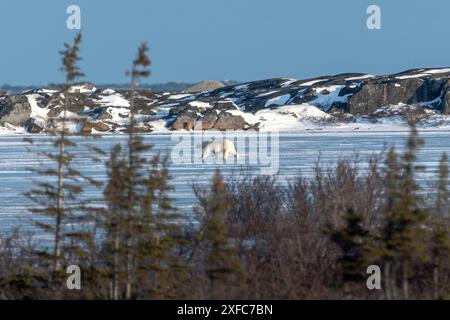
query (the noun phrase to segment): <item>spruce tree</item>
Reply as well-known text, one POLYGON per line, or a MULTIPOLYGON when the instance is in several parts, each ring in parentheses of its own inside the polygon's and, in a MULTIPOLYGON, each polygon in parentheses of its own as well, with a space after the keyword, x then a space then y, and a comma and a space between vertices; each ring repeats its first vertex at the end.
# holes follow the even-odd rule
POLYGON ((445 282, 442 278, 443 273, 450 267, 450 224, 448 208, 449 202, 449 193, 448 186, 449 180, 448 157, 444 152, 440 161, 439 168, 439 172, 435 210, 432 221, 428 225, 430 232, 430 258, 432 267, 433 299, 443 298, 444 294, 443 290, 446 289, 445 282))
POLYGON ((186 279, 186 265, 179 249, 186 244, 182 237, 181 216, 171 204, 171 199, 168 194, 173 189, 168 183, 170 179, 168 168, 168 157, 161 159, 158 153, 151 159, 151 169, 148 177, 145 182, 145 192, 141 200, 141 213, 138 228, 139 237, 137 243, 138 250, 136 260, 138 282, 142 288, 142 293, 145 297, 157 299, 166 298, 173 298, 179 296, 183 283, 186 279))
POLYGON ((133 61, 131 70, 129 73, 131 77, 130 96, 129 122, 127 130, 128 134, 127 153, 127 163, 125 176, 127 180, 125 186, 126 202, 126 226, 125 230, 126 248, 126 289, 125 298, 129 300, 132 296, 133 285, 136 285, 135 275, 136 271, 136 239, 134 235, 135 228, 139 227, 137 219, 140 213, 139 202, 145 177, 145 168, 147 163, 147 159, 143 154, 151 149, 150 145, 144 143, 143 137, 136 134, 136 124, 134 104, 137 86, 141 77, 147 77, 151 74, 148 68, 151 63, 147 55, 148 47, 145 43, 138 48, 137 58, 133 61))
POLYGON ((111 151, 110 157, 106 164, 108 180, 104 190, 104 200, 106 204, 105 210, 100 212, 96 219, 98 228, 103 231, 103 239, 102 243, 103 249, 102 259, 104 263, 104 268, 99 273, 108 279, 108 298, 117 300, 122 297, 121 287, 124 282, 123 278, 125 273, 124 267, 124 258, 125 250, 123 242, 125 232, 124 228, 128 221, 125 219, 127 208, 126 195, 124 192, 127 183, 126 170, 127 163, 122 153, 122 148, 120 144, 116 144, 111 151))
POLYGON ((416 180, 416 173, 424 168, 417 164, 417 151, 424 141, 419 138, 415 126, 411 124, 411 131, 407 142, 406 149, 399 160, 393 148, 388 154, 386 164, 386 180, 387 200, 384 225, 381 231, 381 245, 379 253, 385 265, 386 287, 387 298, 397 298, 394 269, 399 272, 402 285, 403 299, 409 299, 409 279, 411 275, 411 267, 413 262, 425 260, 425 246, 422 240, 426 235, 424 228, 428 215, 422 204, 422 198, 420 194, 420 187, 416 180))
MULTIPOLYGON (((70 227, 75 223, 80 222, 80 203, 79 196, 83 191, 86 181, 96 183, 93 179, 85 176, 72 166, 75 158, 74 150, 78 145, 68 137, 69 133, 67 125, 67 109, 74 101, 70 88, 78 77, 84 76, 77 63, 80 59, 79 54, 79 48, 81 41, 81 32, 75 38, 73 44, 64 43, 64 50, 60 51, 63 64, 62 69, 65 73, 65 83, 62 90, 56 94, 58 98, 56 99, 62 110, 62 116, 53 119, 54 129, 45 132, 52 137, 45 141, 56 151, 43 151, 38 154, 48 159, 51 165, 29 169, 34 173, 40 175, 40 179, 35 181, 35 188, 26 194, 36 205, 31 211, 41 216, 50 216, 54 222, 48 222, 41 219, 35 221, 36 226, 44 232, 52 234, 53 248, 51 255, 46 249, 41 254, 51 260, 52 268, 55 272, 61 271, 65 253, 69 253, 70 249, 76 248, 74 241, 81 236, 80 232, 70 227), (65 247, 69 250, 64 251, 65 247)), ((37 143, 32 139, 27 139, 33 146, 37 143)))
POLYGON ((136 132, 136 123, 134 104, 139 79, 149 75, 150 60, 147 56, 148 47, 144 44, 139 47, 137 57, 133 62, 131 72, 130 109, 129 123, 126 131, 128 136, 127 142, 124 146, 117 144, 111 152, 107 167, 108 180, 104 193, 106 209, 99 217, 98 226, 104 231, 103 242, 103 253, 105 257, 106 265, 102 273, 109 278, 109 298, 114 299, 151 298, 166 298, 176 296, 181 272, 184 268, 180 258, 176 255, 177 247, 181 244, 180 235, 180 216, 172 206, 168 193, 171 189, 167 158, 161 159, 159 154, 149 157, 152 146, 143 142, 143 137, 136 132))
POLYGON ((99 217, 97 222, 99 227, 105 231, 104 240, 104 249, 107 262, 105 274, 111 277, 109 298, 114 299, 131 299, 137 284, 136 277, 136 264, 138 232, 144 222, 140 220, 141 208, 141 201, 145 191, 146 175, 148 171, 148 160, 144 154, 150 150, 151 146, 144 143, 143 138, 136 133, 136 121, 134 113, 134 102, 139 78, 149 76, 150 72, 148 68, 151 60, 147 57, 148 46, 144 44, 139 47, 137 58, 133 61, 131 71, 126 73, 131 75, 129 118, 127 129, 128 138, 125 146, 118 144, 113 147, 107 167, 108 180, 104 195, 107 209, 99 217))
POLYGON ((449 183, 449 171, 447 161, 448 163, 448 157, 445 152, 440 159, 439 168, 439 174, 437 190, 436 207, 436 213, 446 219, 449 219, 449 200, 450 194, 448 189, 449 183))
POLYGON ((346 297, 350 297, 350 289, 352 284, 364 282, 365 274, 365 270, 368 265, 367 262, 369 261, 368 252, 369 231, 364 228, 364 220, 362 216, 357 214, 351 208, 344 217, 345 225, 341 230, 332 230, 330 233, 332 241, 338 245, 341 251, 341 254, 339 260, 342 267, 344 290, 346 297))
POLYGON ((232 276, 240 271, 240 267, 236 252, 229 236, 227 216, 230 206, 230 200, 226 184, 219 169, 217 169, 213 177, 209 191, 195 189, 197 198, 199 203, 195 209, 200 224, 199 231, 199 240, 200 254, 204 271, 208 280, 208 292, 209 298, 219 298, 221 293, 220 289, 225 290, 230 281, 232 276))

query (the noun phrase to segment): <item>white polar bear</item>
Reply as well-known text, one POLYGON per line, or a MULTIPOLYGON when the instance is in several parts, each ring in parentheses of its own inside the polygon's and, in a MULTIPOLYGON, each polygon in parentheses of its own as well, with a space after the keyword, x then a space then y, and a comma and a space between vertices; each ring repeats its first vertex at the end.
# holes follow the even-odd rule
POLYGON ((234 155, 236 159, 239 159, 239 156, 232 141, 231 141, 227 139, 222 139, 224 140, 213 140, 207 141, 202 144, 203 149, 202 158, 204 160, 208 157, 211 152, 215 154, 223 153, 223 158, 226 162, 229 154, 234 155))

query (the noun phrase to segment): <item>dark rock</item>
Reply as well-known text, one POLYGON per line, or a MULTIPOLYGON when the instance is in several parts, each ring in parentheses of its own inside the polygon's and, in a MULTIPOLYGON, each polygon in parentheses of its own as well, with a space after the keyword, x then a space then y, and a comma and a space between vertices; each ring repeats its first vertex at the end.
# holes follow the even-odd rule
POLYGON ((136 110, 138 114, 144 115, 148 115, 151 116, 156 114, 156 113, 150 106, 146 106, 146 107, 139 109, 136 110))
POLYGON ((239 110, 239 109, 234 102, 227 100, 223 100, 221 101, 216 101, 212 103, 212 107, 217 110, 223 111, 226 110, 239 110))
POLYGON ((0 101, 0 124, 7 123, 18 126, 22 126, 30 119, 31 113, 31 106, 28 101, 28 98, 24 95, 12 95, 14 96, 9 96, 0 101))
MULTIPOLYGON (((437 80, 429 78, 424 79, 423 83, 416 91, 415 96, 407 103, 415 104, 420 103, 437 100, 441 97, 444 88, 447 84, 447 80, 437 80)), ((432 107, 440 107, 439 101, 435 101, 438 102, 432 107)))
POLYGON ((204 108, 198 107, 199 106, 194 106, 189 104, 185 104, 180 106, 174 107, 169 110, 169 114, 172 115, 188 115, 194 117, 196 117, 198 113, 200 113, 204 111, 204 108))
POLYGON ((260 130, 259 125, 260 127, 260 122, 256 123, 252 125, 245 127, 244 130, 249 131, 253 131, 251 130, 258 131, 260 130))
MULTIPOLYGON (((51 118, 55 118, 59 117, 64 110, 64 108, 59 106, 51 108, 47 114, 47 116, 51 118)), ((84 110, 84 107, 75 105, 73 105, 68 107, 67 106, 67 111, 73 113, 77 114, 81 114, 84 110)))
MULTIPOLYGON (((153 128, 149 125, 138 125, 140 126, 135 126, 133 132, 136 133, 149 133, 153 131, 153 128)), ((125 129, 120 130, 120 132, 127 133, 131 132, 129 128, 125 128, 125 129)))
POLYGON ((409 102, 415 99, 417 90, 423 85, 423 80, 418 78, 409 79, 394 81, 396 80, 380 81, 375 81, 367 83, 361 86, 361 89, 349 98, 348 107, 349 113, 356 115, 358 114, 365 115, 369 114, 383 106, 409 102))
POLYGON ((86 114, 88 116, 98 120, 111 120, 112 118, 111 114, 108 113, 108 108, 110 107, 98 107, 100 108, 95 108, 88 111, 86 114))
POLYGON ((329 111, 329 114, 334 117, 335 120, 339 122, 348 123, 354 122, 356 121, 356 117, 353 115, 349 113, 345 112, 343 108, 335 107, 333 107, 332 110, 329 111))
POLYGON ((242 130, 246 126, 246 122, 242 116, 236 116, 226 112, 225 110, 218 115, 218 119, 214 125, 214 128, 220 130, 242 130))
MULTIPOLYGON (((211 109, 207 109, 203 116, 198 118, 197 122, 199 121, 201 121, 202 130, 208 130, 214 127, 215 123, 216 123, 218 118, 217 113, 216 111, 211 109)), ((196 123, 196 129, 198 125, 199 127, 198 123, 196 123)))
POLYGON ((84 122, 83 125, 82 130, 81 128, 82 133, 92 133, 92 129, 93 130, 100 132, 104 132, 112 130, 110 129, 112 128, 108 125, 100 121, 95 121, 97 122, 84 122))
POLYGON ((103 122, 99 121, 95 122, 93 122, 91 123, 92 129, 93 129, 100 132, 105 132, 110 130, 112 128, 109 125, 103 122))
POLYGON ((134 101, 134 108, 137 109, 143 109, 148 107, 149 100, 145 98, 135 98, 134 101))
POLYGON ((443 90, 441 97, 441 101, 440 110, 443 114, 450 114, 450 86, 446 86, 443 90))
POLYGON ((195 118, 188 114, 180 114, 171 125, 171 127, 173 130, 177 130, 184 129, 189 130, 193 128, 196 120, 196 116, 195 118))
POLYGON ((47 116, 51 118, 55 118, 59 116, 63 110, 61 107, 54 107, 52 108, 51 108, 47 114, 47 116))
POLYGON ((27 132, 33 134, 40 133, 43 129, 41 126, 36 123, 35 119, 29 118, 24 124, 24 126, 27 132))

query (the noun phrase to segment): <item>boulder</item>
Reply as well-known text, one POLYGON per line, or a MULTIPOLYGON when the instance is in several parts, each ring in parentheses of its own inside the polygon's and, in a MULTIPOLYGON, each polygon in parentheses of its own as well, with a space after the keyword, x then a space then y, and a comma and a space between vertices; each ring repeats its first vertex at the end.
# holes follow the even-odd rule
POLYGON ((227 100, 220 100, 212 102, 212 105, 214 109, 222 111, 227 110, 239 110, 239 109, 235 103, 231 101, 227 100))
POLYGON ((196 116, 194 119, 191 114, 185 113, 186 114, 182 114, 178 115, 176 119, 172 122, 171 127, 173 130, 177 130, 184 129, 189 130, 193 128, 196 120, 196 116))
POLYGON ((28 99, 25 95, 13 95, 5 98, 0 102, 0 124, 7 123, 17 126, 22 126, 30 119, 31 115, 31 106, 28 99))
MULTIPOLYGON (((139 125, 134 127, 134 133, 149 133, 153 131, 153 127, 147 124, 143 124, 145 125, 139 125)), ((131 132, 130 131, 129 128, 125 128, 125 129, 120 130, 120 132, 127 133, 131 132)))
POLYGON ((28 133, 30 133, 34 134, 42 132, 43 128, 39 125, 36 123, 35 119, 29 118, 24 124, 25 128, 28 133))
POLYGON ((94 130, 100 132, 104 132, 112 130, 111 129, 111 127, 109 125, 104 123, 100 121, 95 121, 97 122, 84 122, 81 131, 83 133, 91 133, 93 129, 94 130))
MULTIPOLYGON (((199 117, 197 121, 201 121, 202 130, 208 130, 214 127, 215 123, 216 123, 218 118, 217 113, 215 110, 211 109, 207 109, 203 116, 199 117)), ((198 125, 199 124, 196 124, 196 128, 198 125)))
POLYGON ((99 120, 110 120, 112 119, 112 115, 108 112, 108 109, 111 107, 100 107, 102 108, 97 108, 93 110, 94 115, 95 113, 95 118, 99 120))
POLYGON ((190 93, 195 93, 207 91, 212 91, 221 88, 225 86, 222 82, 214 80, 205 80, 198 83, 193 86, 183 90, 183 92, 190 93))
POLYGON ((169 110, 169 114, 172 115, 189 115, 192 117, 196 117, 198 113, 200 113, 204 111, 204 108, 198 107, 200 106, 195 106, 188 104, 185 105, 174 107, 169 110))
POLYGON ((138 114, 151 116, 156 114, 156 112, 151 108, 153 107, 147 106, 146 106, 142 108, 138 108, 136 111, 138 114))
POLYGON ((242 130, 246 126, 246 122, 242 116, 239 116, 233 115, 225 111, 223 111, 218 115, 218 119, 214 125, 214 128, 220 130, 242 130))
POLYGON ((244 128, 245 131, 258 131, 260 130, 259 125, 260 127, 260 122, 258 122, 252 125, 250 125, 244 128))
POLYGON ((103 122, 99 121, 95 122, 92 122, 91 125, 94 130, 101 132, 105 132, 111 130, 111 127, 107 124, 103 122))

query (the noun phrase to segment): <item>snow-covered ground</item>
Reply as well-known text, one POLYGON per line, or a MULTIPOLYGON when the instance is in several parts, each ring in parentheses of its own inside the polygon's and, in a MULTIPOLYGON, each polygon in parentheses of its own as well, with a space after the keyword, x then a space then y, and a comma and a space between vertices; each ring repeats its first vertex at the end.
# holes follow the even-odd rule
MULTIPOLYGON (((145 140, 154 145, 152 152, 168 153, 170 157, 170 170, 175 188, 171 195, 175 200, 176 207, 187 214, 191 212, 194 199, 191 187, 193 183, 206 184, 217 167, 220 167, 225 175, 238 174, 240 170, 246 170, 256 174, 261 174, 261 168, 272 166, 282 182, 300 171, 306 175, 312 174, 313 166, 319 155, 324 163, 334 163, 337 159, 349 156, 355 151, 359 153, 363 163, 371 153, 381 151, 386 144, 402 147, 408 133, 404 131, 353 132, 329 131, 323 132, 309 132, 279 135, 278 153, 270 154, 256 154, 254 139, 259 134, 248 132, 237 137, 245 137, 245 147, 237 146, 240 156, 239 160, 231 159, 225 162, 211 158, 203 162, 193 155, 188 162, 180 162, 175 152, 181 138, 189 142, 192 147, 192 152, 199 152, 195 135, 177 132, 175 136, 171 134, 153 134, 145 136, 145 140)), ((19 135, 0 137, 0 231, 18 224, 28 228, 30 215, 27 209, 30 203, 23 194, 32 188, 31 181, 37 177, 30 173, 26 168, 44 166, 43 159, 36 156, 37 151, 49 150, 49 145, 44 142, 45 136, 34 136, 38 146, 32 148, 33 153, 27 152, 28 145, 19 135)), ((420 154, 420 162, 427 166, 426 176, 436 171, 440 156, 444 151, 450 153, 450 131, 439 130, 432 132, 421 131, 426 143, 420 154)), ((81 147, 78 151, 81 155, 77 162, 77 168, 84 173, 99 179, 105 178, 103 165, 93 163, 87 156, 87 151, 81 147)), ((125 142, 126 135, 109 135, 102 138, 89 141, 108 151, 114 143, 125 142)), ((91 199, 99 198, 99 190, 89 189, 85 196, 91 199)), ((85 138, 78 137, 79 143, 83 142, 85 138)), ((260 133, 260 138, 265 137, 265 133, 260 133)), ((278 137, 272 136, 275 142, 278 137)))

